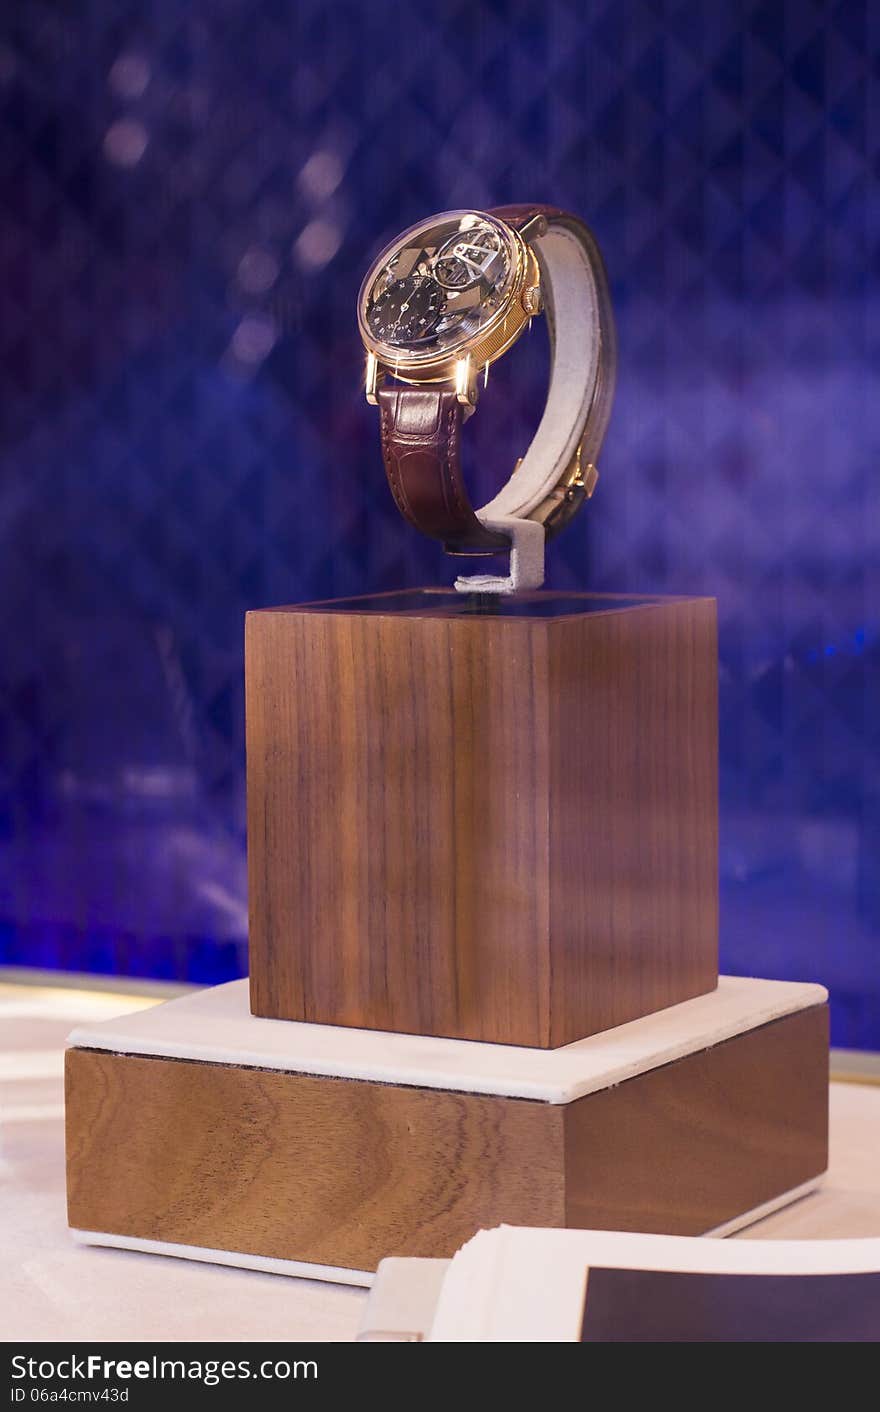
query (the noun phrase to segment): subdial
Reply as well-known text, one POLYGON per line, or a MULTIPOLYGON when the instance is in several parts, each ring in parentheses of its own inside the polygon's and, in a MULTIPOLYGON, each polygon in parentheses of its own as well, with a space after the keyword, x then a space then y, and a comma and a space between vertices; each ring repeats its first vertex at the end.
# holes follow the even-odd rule
POLYGON ((446 304, 446 297, 438 282, 429 276, 413 274, 391 284, 378 296, 367 314, 367 325, 376 339, 387 344, 402 345, 414 343, 430 335, 442 314, 446 304))

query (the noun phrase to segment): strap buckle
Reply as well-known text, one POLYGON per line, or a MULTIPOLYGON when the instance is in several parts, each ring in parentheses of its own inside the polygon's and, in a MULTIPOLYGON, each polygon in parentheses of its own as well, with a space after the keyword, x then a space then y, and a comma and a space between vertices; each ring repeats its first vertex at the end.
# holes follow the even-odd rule
MULTIPOLYGON (((591 498, 599 478, 598 468, 592 463, 583 461, 584 441, 581 440, 550 494, 529 513, 528 518, 543 524, 547 539, 552 538, 571 520, 585 501, 591 498)), ((518 458, 515 470, 521 465, 522 458, 518 458)))

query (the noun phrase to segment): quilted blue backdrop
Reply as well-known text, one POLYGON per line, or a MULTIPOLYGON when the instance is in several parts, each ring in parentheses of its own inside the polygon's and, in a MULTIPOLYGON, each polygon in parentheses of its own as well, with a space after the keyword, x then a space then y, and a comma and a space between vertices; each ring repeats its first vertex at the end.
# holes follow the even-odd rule
MULTIPOLYGON (((878 335, 876 287, 880 8, 865 0, 439 0, 427 5, 271 0, 34 0, 5 7, 0 27, 0 588, 4 629, 0 686, 0 956, 7 962, 216 981, 245 967, 242 620, 246 607, 450 579, 454 565, 399 523, 383 481, 374 412, 363 402, 353 303, 365 262, 397 229, 434 210, 535 198, 571 207, 593 223, 607 256, 620 325, 619 394, 596 500, 552 549, 554 585, 718 595, 721 627, 723 964, 733 972, 820 979, 832 986, 837 1043, 880 1045, 880 768, 878 764, 878 335)), ((542 332, 502 364, 467 435, 480 480, 498 484, 526 443, 541 406, 542 332)))

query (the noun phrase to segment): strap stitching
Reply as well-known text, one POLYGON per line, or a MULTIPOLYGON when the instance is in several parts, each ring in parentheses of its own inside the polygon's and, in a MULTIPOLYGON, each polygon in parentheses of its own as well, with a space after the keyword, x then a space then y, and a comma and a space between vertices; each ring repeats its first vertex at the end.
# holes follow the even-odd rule
POLYGON ((386 403, 382 401, 380 407, 380 428, 383 452, 390 486, 399 511, 414 527, 418 528, 403 490, 402 480, 400 477, 396 454, 391 441, 391 415, 386 403))
POLYGON ((461 493, 459 485, 460 465, 453 470, 453 441, 457 408, 456 404, 451 404, 447 412, 446 419, 445 439, 443 455, 444 489, 448 486, 452 493, 455 510, 461 515, 466 515, 472 520, 476 519, 472 506, 462 502, 461 493))

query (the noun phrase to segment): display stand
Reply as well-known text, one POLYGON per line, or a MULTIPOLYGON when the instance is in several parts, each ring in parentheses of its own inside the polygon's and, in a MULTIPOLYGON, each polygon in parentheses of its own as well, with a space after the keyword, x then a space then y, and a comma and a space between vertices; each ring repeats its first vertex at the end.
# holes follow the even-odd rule
POLYGON ((717 977, 717 671, 713 601, 541 593, 492 599, 431 590, 250 613, 246 635, 251 981, 233 983, 72 1034, 67 1059, 69 1221, 80 1240, 362 1282, 386 1255, 448 1256, 480 1227, 503 1223, 688 1233, 723 1232, 807 1191, 827 1167, 827 994, 816 986, 717 977))

